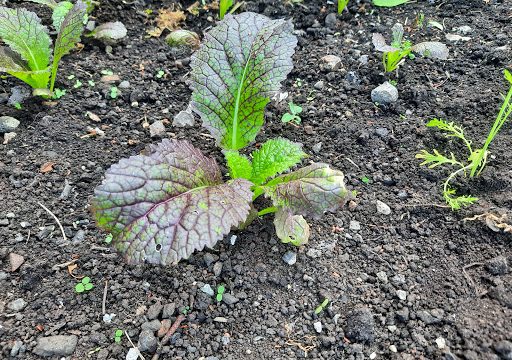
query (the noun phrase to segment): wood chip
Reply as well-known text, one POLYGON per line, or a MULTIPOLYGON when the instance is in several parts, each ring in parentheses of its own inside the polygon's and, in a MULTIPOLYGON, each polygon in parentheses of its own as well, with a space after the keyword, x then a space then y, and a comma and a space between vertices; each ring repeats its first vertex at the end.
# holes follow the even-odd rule
POLYGON ((40 168, 40 172, 43 173, 47 173, 52 171, 53 170, 53 166, 57 163, 53 162, 45 162, 40 168))
POLYGON ((15 253, 10 253, 9 256, 9 260, 11 267, 11 272, 14 272, 19 269, 22 264, 23 264, 25 260, 24 257, 15 253))

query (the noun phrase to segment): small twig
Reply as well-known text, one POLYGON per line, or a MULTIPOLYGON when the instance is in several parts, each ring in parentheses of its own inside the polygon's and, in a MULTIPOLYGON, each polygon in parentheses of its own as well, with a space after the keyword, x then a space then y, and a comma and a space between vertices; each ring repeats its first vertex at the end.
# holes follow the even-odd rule
POLYGON ((105 280, 105 285, 103 294, 102 305, 102 311, 105 316, 106 313, 106 301, 108 289, 108 280, 105 280))
POLYGON ((133 348, 137 349, 138 353, 139 356, 141 360, 145 360, 145 359, 141 353, 138 349, 138 348, 139 347, 135 346, 127 332, 126 330, 125 333, 125 334, 128 340, 132 346, 133 348))
POLYGON ((79 259, 74 259, 72 260, 64 263, 53 265, 51 269, 54 271, 56 271, 60 269, 68 267, 68 266, 73 264, 79 259))
POLYGON ((29 228, 27 237, 26 242, 27 244, 30 238, 31 232, 31 231, 29 228))
POLYGON ((51 215, 57 223, 61 231, 64 241, 67 241, 67 237, 66 236, 63 228, 58 218, 46 207, 43 204, 39 203, 38 203, 41 207, 51 215))
POLYGON ((446 205, 430 203, 421 203, 417 204, 404 204, 400 206, 407 207, 414 207, 419 206, 430 207, 428 206, 443 208, 450 208, 450 206, 446 205))
POLYGON ((185 320, 185 316, 182 314, 180 314, 165 335, 159 345, 155 354, 153 355, 152 360, 158 360, 162 348, 165 344, 176 331, 180 325, 183 320, 185 320))
POLYGON ((487 292, 481 293, 479 292, 476 285, 469 274, 465 271, 468 269, 472 267, 479 266, 483 266, 484 264, 479 262, 475 262, 464 266, 462 269, 464 275, 470 286, 473 287, 474 290, 477 296, 479 296, 479 297, 485 294, 487 292))

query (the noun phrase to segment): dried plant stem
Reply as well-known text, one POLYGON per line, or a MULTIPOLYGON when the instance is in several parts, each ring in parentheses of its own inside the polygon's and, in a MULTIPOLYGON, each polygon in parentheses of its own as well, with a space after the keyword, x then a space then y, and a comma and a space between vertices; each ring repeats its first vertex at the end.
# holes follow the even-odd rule
POLYGON ((51 211, 46 207, 43 204, 39 203, 38 203, 42 208, 52 216, 57 223, 61 231, 64 241, 67 241, 67 237, 66 236, 63 228, 58 218, 54 215, 52 211, 51 211))

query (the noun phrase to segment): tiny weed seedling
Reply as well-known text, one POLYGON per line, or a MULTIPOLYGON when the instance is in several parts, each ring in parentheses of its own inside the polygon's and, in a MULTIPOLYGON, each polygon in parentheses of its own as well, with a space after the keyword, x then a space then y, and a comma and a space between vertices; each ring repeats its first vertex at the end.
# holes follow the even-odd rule
POLYGON ((287 123, 291 121, 295 123, 296 124, 300 124, 301 122, 301 117, 298 115, 302 113, 302 107, 293 103, 294 102, 289 102, 289 108, 290 112, 288 114, 288 112, 283 115, 281 119, 283 123, 287 123))
POLYGON ((66 94, 66 90, 64 89, 55 88, 53 94, 52 98, 55 99, 59 99, 65 95, 66 94))
POLYGON ((348 4, 349 0, 338 0, 337 5, 337 10, 338 14, 342 14, 343 10, 345 9, 348 4))
POLYGON ((81 87, 83 86, 81 85, 83 85, 81 81, 77 79, 74 85, 72 86, 76 89, 77 89, 81 87))
POLYGON ((435 168, 439 166, 449 165, 453 166, 457 169, 450 173, 443 184, 443 197, 452 210, 457 210, 464 206, 469 206, 478 200, 478 198, 464 195, 460 196, 456 194, 456 190, 450 186, 451 181, 459 174, 469 175, 471 177, 478 176, 482 172, 486 165, 489 152, 488 148, 490 144, 496 136, 512 112, 512 75, 509 71, 505 70, 505 77, 510 83, 510 87, 498 114, 482 148, 476 149, 472 148, 472 142, 465 137, 463 128, 454 124, 455 123, 439 119, 432 119, 427 123, 427 127, 434 127, 444 132, 447 138, 456 138, 463 142, 468 152, 467 161, 458 160, 452 152, 450 155, 444 155, 434 148, 431 153, 424 149, 415 157, 424 161, 419 165, 428 165, 429 168, 435 168))
POLYGON ((113 236, 110 232, 105 238, 105 240, 104 240, 106 244, 110 244, 112 242, 113 236))
POLYGON ((223 285, 219 285, 217 288, 217 293, 216 298, 218 302, 222 301, 224 292, 225 292, 225 287, 223 285))
POLYGON ((328 304, 329 303, 329 299, 327 298, 325 298, 321 304, 315 309, 314 313, 317 315, 321 313, 325 308, 328 304))
POLYGON ((101 70, 101 74, 106 76, 110 76, 113 75, 113 71, 109 69, 103 69, 105 70, 101 70))
POLYGON ((360 181, 367 185, 370 183, 370 179, 366 176, 363 176, 363 178, 362 176, 360 180, 362 180, 360 181))
POLYGON ((165 75, 165 72, 163 70, 159 70, 156 75, 157 78, 160 79, 165 75))
POLYGON ((112 99, 116 99, 118 96, 118 88, 116 86, 112 86, 110 90, 110 96, 112 99))
POLYGON ((88 80, 88 84, 90 87, 94 87, 96 85, 94 81, 92 80, 88 80))
POLYGON ((381 7, 395 7, 406 3, 410 1, 408 0, 373 0, 373 5, 381 7))
POLYGON ((14 108, 17 108, 15 109, 20 110, 22 109, 22 105, 18 102, 16 102, 13 104, 14 108))
POLYGON ((81 293, 92 290, 94 286, 93 285, 91 282, 91 279, 88 277, 84 277, 81 281, 75 285, 75 290, 77 293, 81 293))
POLYGON ((119 329, 116 329, 114 335, 114 340, 116 343, 120 343, 123 335, 123 330, 119 329))
POLYGON ((185 306, 181 312, 182 312, 182 314, 186 316, 190 311, 190 307, 189 306, 185 306))

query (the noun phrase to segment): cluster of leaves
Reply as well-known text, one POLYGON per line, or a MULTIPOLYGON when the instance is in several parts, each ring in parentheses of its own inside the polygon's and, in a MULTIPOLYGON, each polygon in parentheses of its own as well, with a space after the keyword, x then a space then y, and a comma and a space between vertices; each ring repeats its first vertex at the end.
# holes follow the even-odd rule
POLYGON ((284 123, 293 122, 297 124, 301 124, 301 119, 300 114, 301 114, 303 110, 301 106, 297 105, 292 102, 289 102, 289 107, 290 111, 288 114, 288 112, 282 115, 281 121, 284 123))
POLYGON ((94 286, 93 285, 91 282, 91 279, 88 277, 83 277, 80 282, 75 285, 75 290, 77 293, 81 293, 92 290, 94 286))
POLYGON ((115 247, 132 263, 144 262, 162 264, 173 264, 206 246, 211 247, 232 229, 246 225, 258 215, 275 213, 274 223, 277 235, 282 241, 298 245, 306 243, 309 237, 309 226, 304 217, 320 217, 325 211, 333 211, 343 204, 348 196, 342 173, 320 163, 310 165, 291 172, 286 172, 306 156, 300 145, 282 138, 268 140, 248 156, 239 152, 254 141, 264 123, 264 110, 272 95, 278 91, 281 83, 293 68, 292 57, 297 42, 291 22, 275 20, 253 13, 243 13, 236 16, 229 15, 206 35, 202 45, 192 58, 191 67, 192 109, 201 116, 203 123, 223 150, 229 170, 229 180, 224 183, 218 162, 205 156, 187 141, 169 140, 150 146, 145 154, 123 159, 108 170, 104 182, 96 189, 91 208, 98 226, 113 234, 115 247), (263 195, 273 203, 259 212, 255 208, 253 201, 263 195))
POLYGON ((70 52, 80 39, 84 26, 84 18, 86 14, 86 4, 79 0, 73 5, 67 2, 57 3, 50 1, 34 1, 41 3, 51 3, 55 7, 52 17, 54 26, 58 33, 53 50, 53 58, 50 65, 51 40, 48 34, 48 28, 42 24, 38 16, 34 13, 22 8, 13 9, 5 7, 0 7, 0 38, 8 47, 0 46, 0 72, 5 72, 23 81, 32 87, 35 95, 51 96, 53 91, 59 63, 62 57, 70 52))
POLYGON ((399 22, 392 27, 392 40, 391 45, 388 45, 383 35, 379 33, 374 33, 372 37, 373 44, 376 50, 383 53, 382 60, 385 72, 391 72, 395 70, 406 57, 414 58, 414 52, 418 53, 421 55, 443 60, 447 59, 449 51, 445 44, 438 42, 423 42, 413 45, 410 41, 403 39, 404 31, 403 27, 399 22))
POLYGON ((468 151, 467 161, 458 160, 453 153, 445 155, 434 149, 430 152, 423 150, 415 157, 423 160, 422 165, 428 165, 429 168, 435 168, 441 166, 449 165, 457 168, 446 179, 443 184, 443 197, 452 210, 457 210, 464 206, 469 206, 478 200, 477 198, 470 196, 456 194, 456 190, 450 186, 451 181, 459 174, 469 175, 471 177, 478 176, 486 166, 488 155, 488 148, 490 144, 496 136, 508 118, 512 113, 512 75, 509 71, 505 70, 505 78, 510 82, 510 87, 498 114, 482 148, 476 149, 472 149, 472 142, 465 137, 463 128, 454 124, 455 123, 439 119, 432 119, 427 123, 427 127, 434 127, 444 132, 447 138, 456 138, 463 142, 468 151))
POLYGON ((114 335, 114 340, 116 343, 120 343, 122 339, 123 334, 123 330, 119 329, 116 329, 114 335))

